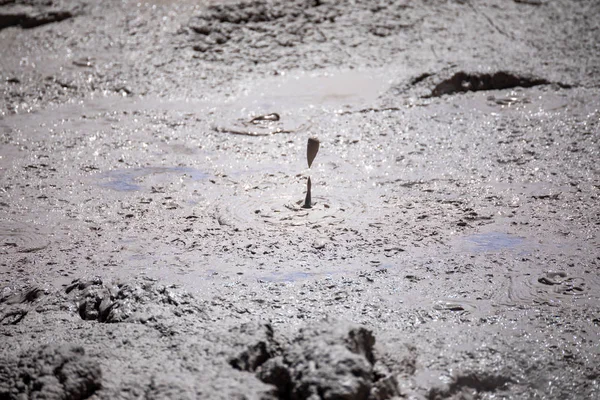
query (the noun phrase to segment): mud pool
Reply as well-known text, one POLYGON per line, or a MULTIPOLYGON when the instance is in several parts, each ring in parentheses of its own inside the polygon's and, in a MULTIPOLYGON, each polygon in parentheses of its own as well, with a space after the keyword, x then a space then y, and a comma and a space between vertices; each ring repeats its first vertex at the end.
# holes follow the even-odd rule
POLYGON ((592 399, 600 396, 600 18, 599 1, 435 1, 145 1, 3 0, 0 11, 0 399, 292 399, 592 399), (307 139, 318 137, 320 148, 309 170, 307 163, 307 139), (313 208, 303 208, 309 175, 313 208))

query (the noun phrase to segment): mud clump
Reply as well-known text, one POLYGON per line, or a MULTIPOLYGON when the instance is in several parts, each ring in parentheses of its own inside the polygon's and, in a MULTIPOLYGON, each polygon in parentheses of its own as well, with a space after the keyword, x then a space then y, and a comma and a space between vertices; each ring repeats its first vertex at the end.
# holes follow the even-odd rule
POLYGON ((179 317, 185 314, 203 314, 201 308, 194 304, 192 295, 185 293, 179 293, 168 287, 155 285, 153 281, 145 280, 129 284, 105 285, 100 278, 89 280, 75 280, 65 291, 73 296, 78 308, 79 315, 85 320, 95 320, 106 323, 135 322, 146 323, 150 321, 154 322, 171 316, 179 317))
POLYGON ((0 398, 5 399, 37 398, 52 399, 64 399, 75 400, 88 398, 101 388, 102 373, 99 364, 86 356, 83 347, 68 345, 47 345, 33 351, 23 353, 17 357, 0 360, 0 398))
POLYGON ((268 360, 273 357, 281 351, 279 343, 275 340, 272 326, 268 324, 256 328, 251 324, 243 324, 233 332, 238 339, 251 344, 229 360, 229 364, 234 368, 243 371, 253 372, 268 360))
POLYGON ((370 330, 344 323, 332 323, 327 321, 320 324, 302 329, 290 343, 281 345, 273 340, 272 329, 267 329, 265 340, 259 340, 231 360, 230 364, 236 368, 256 372, 256 376, 265 383, 275 386, 277 398, 294 400, 317 399, 375 400, 389 399, 399 394, 395 377, 377 364, 374 352, 375 338, 370 330))

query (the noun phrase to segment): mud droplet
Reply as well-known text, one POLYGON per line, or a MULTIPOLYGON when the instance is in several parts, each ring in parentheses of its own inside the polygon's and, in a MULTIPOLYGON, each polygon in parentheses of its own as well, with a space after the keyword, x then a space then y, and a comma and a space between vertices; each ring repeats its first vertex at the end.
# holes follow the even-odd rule
POLYGON ((310 138, 308 139, 307 152, 307 159, 309 168, 310 168, 318 152, 320 145, 320 141, 316 138, 310 138))

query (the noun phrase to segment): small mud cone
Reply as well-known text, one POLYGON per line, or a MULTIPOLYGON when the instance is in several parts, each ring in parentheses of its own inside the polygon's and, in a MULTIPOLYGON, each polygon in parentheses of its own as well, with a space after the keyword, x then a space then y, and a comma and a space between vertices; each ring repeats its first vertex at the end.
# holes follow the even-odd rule
POLYGON ((308 139, 307 152, 307 159, 309 168, 311 167, 312 163, 316 156, 318 152, 320 145, 320 141, 316 138, 310 138, 308 139))
POLYGON ((306 208, 312 208, 311 193, 311 180, 309 176, 307 183, 307 191, 304 205, 301 207, 306 208))

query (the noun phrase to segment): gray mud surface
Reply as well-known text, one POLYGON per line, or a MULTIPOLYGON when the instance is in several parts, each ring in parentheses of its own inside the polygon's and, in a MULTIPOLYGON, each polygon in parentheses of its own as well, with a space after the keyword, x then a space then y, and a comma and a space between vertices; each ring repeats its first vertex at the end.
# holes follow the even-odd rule
POLYGON ((0 399, 440 399, 591 399, 600 397, 600 5, 596 0, 329 1, 319 0, 145 1, 0 0, 0 399), (317 137, 321 147, 309 171, 306 159, 307 139, 317 137), (311 180, 312 209, 302 208, 308 176, 311 180))

